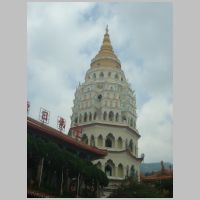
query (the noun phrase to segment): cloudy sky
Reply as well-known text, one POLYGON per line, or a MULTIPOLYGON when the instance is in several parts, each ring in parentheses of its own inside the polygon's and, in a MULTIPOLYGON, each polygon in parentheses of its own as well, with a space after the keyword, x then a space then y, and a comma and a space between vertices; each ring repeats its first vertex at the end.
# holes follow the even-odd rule
POLYGON ((136 94, 138 119, 136 124, 141 135, 139 142, 139 153, 145 153, 145 162, 156 162, 162 160, 172 162, 172 156, 172 90, 172 3, 166 3, 74 3, 69 2, 65 3, 28 3, 27 10, 27 81, 28 85, 27 92, 27 97, 31 104, 29 116, 39 120, 39 114, 40 106, 50 111, 50 126, 56 128, 57 116, 62 116, 66 119, 67 125, 67 133, 70 123, 71 108, 73 105, 74 93, 78 84, 83 82, 85 73, 89 69, 91 60, 97 53, 101 45, 106 26, 108 23, 110 37, 114 50, 121 62, 123 70, 127 78, 136 94))

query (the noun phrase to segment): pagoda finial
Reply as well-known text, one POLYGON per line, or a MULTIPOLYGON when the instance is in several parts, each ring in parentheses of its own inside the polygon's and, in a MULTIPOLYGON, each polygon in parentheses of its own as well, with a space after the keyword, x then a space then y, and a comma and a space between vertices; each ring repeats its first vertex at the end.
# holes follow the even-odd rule
POLYGON ((107 23, 106 30, 106 34, 108 34, 108 25, 107 23))
POLYGON ((110 39, 108 32, 108 25, 106 25, 105 33, 103 39, 102 44, 98 53, 92 60, 91 65, 91 67, 96 67, 102 65, 102 66, 106 66, 116 68, 121 68, 121 65, 119 60, 115 54, 112 47, 110 39))

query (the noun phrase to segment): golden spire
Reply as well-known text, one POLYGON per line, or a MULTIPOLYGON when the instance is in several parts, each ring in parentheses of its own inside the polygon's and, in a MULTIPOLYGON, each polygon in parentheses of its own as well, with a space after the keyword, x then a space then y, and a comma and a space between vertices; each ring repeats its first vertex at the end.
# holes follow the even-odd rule
POLYGON ((99 67, 101 66, 106 67, 110 67, 121 68, 121 65, 119 60, 115 54, 112 47, 110 39, 108 32, 108 24, 106 27, 106 31, 104 35, 103 42, 101 46, 100 50, 97 55, 93 58, 91 63, 91 67, 99 67))
POLYGON ((106 27, 106 32, 108 35, 108 24, 106 27))

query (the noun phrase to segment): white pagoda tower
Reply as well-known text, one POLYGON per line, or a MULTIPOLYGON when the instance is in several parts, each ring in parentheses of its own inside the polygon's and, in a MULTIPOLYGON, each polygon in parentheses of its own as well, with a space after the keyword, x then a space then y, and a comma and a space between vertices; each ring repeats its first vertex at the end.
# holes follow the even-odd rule
POLYGON ((92 59, 90 68, 86 73, 85 78, 85 82, 79 85, 75 93, 74 106, 72 109, 71 124, 71 128, 75 127, 78 124, 82 129, 82 140, 83 142, 101 149, 107 149, 108 155, 103 159, 95 160, 94 162, 99 168, 105 172, 110 180, 117 181, 122 180, 129 176, 133 175, 139 179, 140 171, 140 165, 143 158, 138 158, 138 140, 140 136, 136 127, 136 121, 137 117, 136 110, 136 100, 134 92, 130 87, 122 70, 120 61, 114 53, 110 40, 107 26, 102 45, 97 55, 92 59))

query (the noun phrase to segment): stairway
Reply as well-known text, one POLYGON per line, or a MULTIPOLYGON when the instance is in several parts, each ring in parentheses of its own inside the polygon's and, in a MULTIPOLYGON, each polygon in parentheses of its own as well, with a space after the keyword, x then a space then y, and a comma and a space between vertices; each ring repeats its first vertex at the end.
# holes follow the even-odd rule
POLYGON ((104 187, 102 194, 100 198, 108 198, 112 192, 113 193, 120 185, 120 182, 116 181, 118 182, 114 181, 110 181, 107 187, 104 187))

